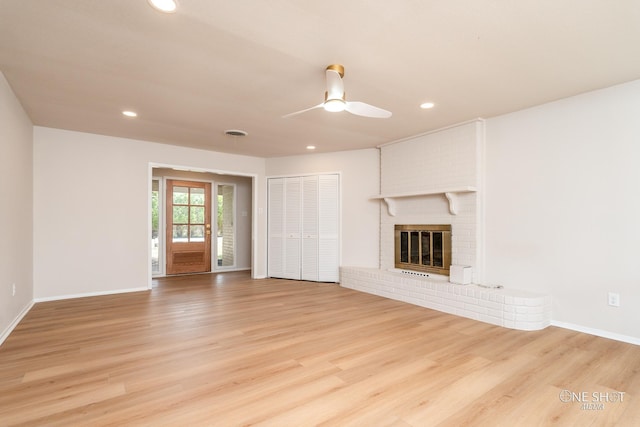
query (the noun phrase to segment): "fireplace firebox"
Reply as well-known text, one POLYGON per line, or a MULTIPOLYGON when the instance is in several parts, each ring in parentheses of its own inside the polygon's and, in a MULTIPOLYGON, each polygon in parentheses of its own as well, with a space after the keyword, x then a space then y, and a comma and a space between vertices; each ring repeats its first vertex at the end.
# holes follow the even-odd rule
POLYGON ((448 275, 451 262, 451 225, 395 225, 395 267, 399 269, 410 270, 437 274, 448 275))

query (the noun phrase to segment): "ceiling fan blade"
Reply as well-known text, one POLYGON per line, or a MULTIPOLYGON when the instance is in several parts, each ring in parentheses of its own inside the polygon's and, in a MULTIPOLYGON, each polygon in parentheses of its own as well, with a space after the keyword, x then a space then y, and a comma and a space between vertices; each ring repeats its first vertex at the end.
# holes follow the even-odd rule
POLYGON ((353 101, 355 102, 346 102, 346 111, 355 115, 374 118, 388 118, 392 116, 391 112, 368 104, 361 102, 353 101))
POLYGON ((327 99, 342 99, 344 96, 344 84, 341 76, 336 70, 332 69, 327 69, 326 72, 327 94, 327 99))
POLYGON ((323 107, 324 104, 323 103, 312 107, 295 112, 284 115, 282 118, 286 118, 303 113, 314 109, 323 107))

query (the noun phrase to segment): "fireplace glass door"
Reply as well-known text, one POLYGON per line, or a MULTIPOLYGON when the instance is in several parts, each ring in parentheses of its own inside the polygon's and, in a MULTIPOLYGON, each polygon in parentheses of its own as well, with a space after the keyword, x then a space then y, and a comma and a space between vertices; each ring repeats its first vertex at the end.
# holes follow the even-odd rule
POLYGON ((395 225, 395 266, 396 268, 448 275, 451 262, 451 225, 395 225))

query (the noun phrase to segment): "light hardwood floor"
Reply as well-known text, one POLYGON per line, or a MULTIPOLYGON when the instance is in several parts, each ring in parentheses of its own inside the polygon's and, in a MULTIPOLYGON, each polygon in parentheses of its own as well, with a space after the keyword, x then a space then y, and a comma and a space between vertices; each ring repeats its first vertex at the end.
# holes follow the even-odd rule
POLYGON ((381 426, 640 426, 640 347, 553 327, 535 333, 510 330, 327 284, 270 279, 251 280, 246 272, 169 278, 155 281, 153 291, 50 302, 37 303, 0 348, 0 425, 93 426, 114 425, 211 426, 261 425, 286 426, 336 425, 381 426))

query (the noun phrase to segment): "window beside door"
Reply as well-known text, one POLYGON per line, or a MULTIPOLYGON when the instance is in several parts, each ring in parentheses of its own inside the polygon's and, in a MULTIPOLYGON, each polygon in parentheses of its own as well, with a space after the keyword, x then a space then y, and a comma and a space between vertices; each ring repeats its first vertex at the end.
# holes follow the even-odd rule
POLYGON ((162 180, 154 178, 152 181, 151 202, 151 267, 152 275, 159 275, 163 272, 161 267, 163 256, 162 243, 160 231, 162 198, 161 181, 162 180))
POLYGON ((217 196, 217 221, 216 225, 217 245, 216 256, 217 260, 216 267, 226 268, 235 266, 235 227, 234 223, 235 213, 235 185, 231 184, 218 184, 216 188, 217 196))

